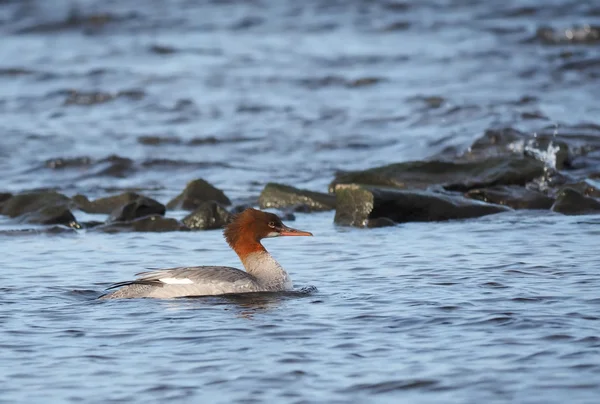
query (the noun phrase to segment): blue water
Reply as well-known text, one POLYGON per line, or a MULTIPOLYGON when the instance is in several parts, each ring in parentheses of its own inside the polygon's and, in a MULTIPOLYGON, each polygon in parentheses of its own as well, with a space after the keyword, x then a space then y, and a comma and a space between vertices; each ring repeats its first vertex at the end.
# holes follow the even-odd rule
MULTIPOLYGON (((202 177, 224 190, 236 203, 257 196, 266 182, 273 181, 325 192, 336 171, 424 158, 450 147, 465 148, 488 128, 507 125, 532 134, 547 126, 561 128, 598 121, 598 69, 564 67, 565 61, 599 59, 599 44, 549 46, 533 39, 537 28, 548 25, 558 29, 599 22, 598 6, 569 0, 512 2, 459 1, 351 2, 287 2, 91 1, 5 1, 0 3, 0 173, 0 192, 52 187, 70 196, 79 193, 95 198, 133 188, 164 203, 179 193, 188 181, 202 177), (131 159, 131 166, 118 174, 105 171, 111 154, 131 159), (107 95, 106 102, 87 105, 69 91, 107 95), (80 20, 62 25, 74 4, 80 20), (87 161, 56 168, 57 158, 87 161), (83 17, 108 14, 111 21, 105 24, 83 17), (153 53, 154 44, 170 48, 172 53, 153 53), (428 97, 443 97, 437 109, 428 103, 428 97), (153 136, 164 140, 153 146, 143 139, 153 136), (359 79, 377 79, 375 84, 360 85, 359 79)), ((600 259, 597 252, 600 218, 593 215, 570 217, 543 211, 503 213, 473 220, 438 223, 410 223, 382 229, 342 229, 333 224, 333 212, 297 214, 292 226, 313 232, 316 237, 267 240, 264 245, 290 273, 299 294, 164 300, 96 301, 109 283, 129 279, 142 269, 192 265, 240 265, 218 231, 108 234, 92 230, 56 234, 0 216, 0 402, 117 402, 462 403, 597 403, 600 392, 600 259)), ((105 219, 75 211, 78 220, 105 219)), ((185 212, 169 212, 179 219, 185 212)))

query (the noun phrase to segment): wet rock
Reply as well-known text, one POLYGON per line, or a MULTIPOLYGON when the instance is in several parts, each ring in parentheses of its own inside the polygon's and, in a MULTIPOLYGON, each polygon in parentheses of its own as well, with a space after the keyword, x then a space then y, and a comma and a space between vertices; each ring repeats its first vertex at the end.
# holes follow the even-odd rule
POLYGON ((581 194, 575 190, 570 188, 564 188, 558 195, 556 201, 550 210, 567 215, 579 215, 595 213, 600 213, 600 201, 593 198, 587 197, 581 194))
POLYGON ((509 127, 508 128, 494 129, 487 129, 482 136, 475 140, 468 150, 465 156, 478 158, 492 156, 504 155, 508 153, 515 152, 514 146, 516 142, 523 142, 528 139, 528 135, 522 132, 509 127))
POLYGON ((28 69, 16 67, 7 67, 5 68, 0 68, 0 76, 16 76, 29 75, 34 74, 34 71, 28 69))
POLYGON ((45 161, 44 167, 56 170, 78 169, 85 173, 81 178, 87 178, 97 176, 107 176, 123 178, 135 171, 134 161, 128 158, 115 155, 111 155, 107 157, 96 161, 86 156, 71 158, 65 158, 59 157, 50 159, 45 161))
POLYGON ((115 222, 96 227, 95 229, 109 233, 124 232, 161 232, 182 231, 189 230, 187 227, 175 219, 171 218, 166 218, 159 215, 151 215, 133 221, 125 222, 115 222))
POLYGON ((141 144, 151 146, 158 146, 166 144, 175 145, 181 144, 181 140, 177 137, 167 136, 148 135, 144 136, 139 136, 137 140, 141 144))
POLYGON ((54 235, 73 234, 77 234, 76 228, 54 225, 54 226, 42 228, 28 229, 20 229, 0 230, 0 234, 7 236, 24 236, 45 234, 46 235, 54 235))
POLYGON ((105 224, 105 222, 97 221, 94 220, 90 221, 80 222, 81 227, 85 229, 89 229, 97 227, 105 224))
POLYGON ((337 205, 334 222, 339 225, 362 227, 368 226, 371 221, 373 226, 380 224, 387 224, 392 221, 397 223, 419 221, 440 221, 473 218, 510 210, 504 206, 487 204, 482 202, 470 200, 461 196, 444 194, 427 191, 409 191, 353 185, 336 187, 337 205))
POLYGON ((124 193, 90 201, 86 196, 80 194, 76 195, 72 198, 77 208, 87 213, 98 214, 110 214, 117 209, 130 203, 142 197, 142 196, 134 192, 126 192, 124 193))
POLYGON ((543 194, 537 191, 528 189, 524 187, 512 186, 498 186, 490 188, 476 189, 468 191, 465 195, 466 197, 494 204, 503 205, 516 209, 550 209, 554 202, 554 199, 543 194))
POLYGON ((258 196, 251 196, 241 200, 237 200, 235 206, 229 211, 233 214, 241 213, 242 212, 248 208, 251 208, 256 207, 259 205, 258 200, 258 196))
POLYGON ((94 174, 100 176, 108 176, 120 178, 124 178, 131 173, 134 169, 134 165, 133 160, 115 155, 112 155, 108 157, 103 159, 98 162, 98 166, 99 170, 94 174))
POLYGON ((294 213, 287 211, 283 211, 278 214, 278 215, 282 221, 287 222, 295 221, 296 219, 296 215, 295 217, 294 213))
POLYGON ((13 195, 10 193, 0 192, 0 212, 2 211, 2 207, 5 201, 9 200, 13 195))
POLYGON ((81 157, 71 158, 55 158, 46 160, 45 165, 47 168, 56 169, 70 168, 75 167, 75 168, 89 166, 92 162, 92 158, 85 156, 81 157))
POLYGON ((385 80, 381 78, 375 77, 363 77, 365 78, 360 78, 348 81, 346 84, 346 87, 351 88, 355 88, 369 86, 377 84, 385 80))
POLYGON ((68 15, 66 19, 62 20, 39 23, 32 26, 20 29, 16 32, 24 34, 35 33, 53 33, 75 29, 81 29, 87 33, 95 33, 103 28, 108 24, 135 17, 134 15, 126 16, 119 16, 107 13, 102 13, 86 15, 82 14, 77 8, 73 8, 68 15))
POLYGON ((209 201, 203 203, 195 210, 184 218, 182 221, 188 228, 196 230, 206 230, 223 228, 230 220, 232 215, 222 206, 214 201, 209 201))
POLYGON ((150 52, 162 55, 168 55, 177 52, 177 49, 171 46, 156 44, 155 44, 149 47, 150 52))
POLYGON ((368 220, 367 223, 367 227, 370 228, 389 227, 397 225, 394 221, 386 217, 379 217, 377 218, 373 218, 368 220))
POLYGON ((534 39, 548 45, 554 45, 570 43, 571 44, 595 44, 600 43, 600 26, 594 26, 587 25, 579 27, 575 26, 570 28, 561 30, 548 27, 539 27, 534 38, 534 39))
POLYGON ((466 192, 471 189, 489 187, 499 185, 523 185, 544 174, 544 164, 538 160, 513 156, 506 157, 496 157, 472 161, 416 161, 393 164, 366 170, 338 174, 335 179, 330 185, 330 192, 334 192, 337 185, 354 183, 368 185, 392 187, 403 189, 426 189, 435 185, 443 186, 446 190, 466 192))
POLYGON ((576 191, 582 195, 591 197, 596 198, 600 198, 600 182, 595 182, 599 185, 594 187, 593 183, 596 181, 590 180, 585 180, 569 184, 562 187, 559 192, 565 189, 569 188, 576 191))
POLYGON ((335 209, 335 196, 328 194, 299 189, 286 185, 274 183, 268 183, 260 194, 259 201, 259 205, 261 209, 272 208, 294 208, 303 211, 325 211, 335 209))
POLYGON ((198 179, 188 183, 184 191, 179 195, 167 204, 167 208, 171 210, 180 209, 192 211, 201 206, 203 202, 214 201, 227 206, 231 204, 231 202, 227 196, 221 191, 203 179, 198 179))
POLYGON ((111 93, 99 91, 86 92, 75 90, 71 90, 67 92, 67 97, 64 102, 65 106, 71 105, 86 106, 90 106, 104 103, 112 101, 118 98, 126 98, 132 100, 139 100, 145 97, 145 93, 141 90, 133 89, 128 90, 123 90, 116 93, 111 93))
POLYGON ((114 210, 111 214, 109 221, 111 222, 132 221, 146 216, 155 215, 164 216, 166 208, 163 204, 153 199, 143 196, 139 196, 138 198, 114 210))
POLYGON ((323 77, 300 79, 299 81, 300 85, 304 86, 310 89, 318 89, 328 87, 337 87, 360 88, 377 84, 386 80, 378 77, 365 77, 354 79, 347 79, 343 77, 330 75, 323 77))
POLYGON ((236 31, 249 29, 260 25, 264 23, 264 19, 262 17, 256 16, 246 16, 231 26, 231 29, 236 31))
POLYGON ((72 203, 70 199, 64 195, 53 191, 41 191, 39 192, 28 192, 15 195, 6 200, 2 205, 1 214, 11 217, 20 217, 21 221, 25 222, 43 224, 61 224, 76 228, 80 227, 70 209, 72 203))
POLYGON ((413 25, 408 21, 396 21, 383 27, 382 30, 383 32, 387 32, 402 31, 407 30, 413 25))

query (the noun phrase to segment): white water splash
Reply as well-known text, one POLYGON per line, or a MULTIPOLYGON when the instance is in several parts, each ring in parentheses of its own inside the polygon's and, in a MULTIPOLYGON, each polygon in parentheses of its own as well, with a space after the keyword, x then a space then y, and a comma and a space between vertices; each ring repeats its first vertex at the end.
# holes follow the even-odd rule
MULTIPOLYGON (((532 138, 526 141, 524 140, 518 140, 508 144, 507 148, 514 153, 527 153, 545 164, 545 169, 554 171, 557 170, 557 156, 561 146, 555 145, 553 141, 549 142, 546 150, 540 149, 538 146, 537 133, 534 133, 532 138)), ((553 134, 553 138, 556 138, 558 131, 558 125, 556 125, 553 134)))

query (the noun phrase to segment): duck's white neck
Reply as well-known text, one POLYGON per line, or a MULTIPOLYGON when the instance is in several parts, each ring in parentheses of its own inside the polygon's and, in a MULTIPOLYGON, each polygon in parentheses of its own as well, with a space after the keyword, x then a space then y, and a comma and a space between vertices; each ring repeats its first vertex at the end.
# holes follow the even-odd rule
POLYGON ((293 287, 292 281, 287 273, 277 261, 265 250, 261 251, 257 251, 248 254, 241 260, 247 272, 257 278, 260 283, 263 284, 266 290, 291 290, 293 287))

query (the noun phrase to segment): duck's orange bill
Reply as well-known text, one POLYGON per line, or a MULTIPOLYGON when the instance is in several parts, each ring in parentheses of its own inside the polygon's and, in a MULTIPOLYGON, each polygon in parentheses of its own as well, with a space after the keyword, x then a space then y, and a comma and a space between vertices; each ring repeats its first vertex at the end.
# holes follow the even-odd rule
POLYGON ((282 236, 313 236, 313 234, 309 232, 304 231, 291 228, 290 228, 286 226, 282 226, 280 232, 279 230, 279 235, 282 236))

